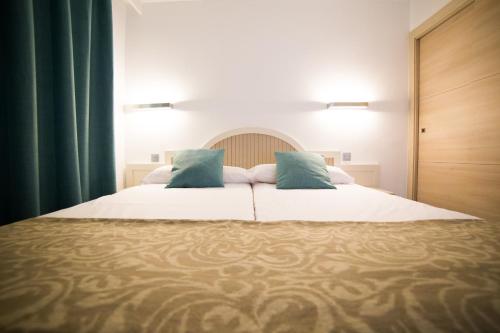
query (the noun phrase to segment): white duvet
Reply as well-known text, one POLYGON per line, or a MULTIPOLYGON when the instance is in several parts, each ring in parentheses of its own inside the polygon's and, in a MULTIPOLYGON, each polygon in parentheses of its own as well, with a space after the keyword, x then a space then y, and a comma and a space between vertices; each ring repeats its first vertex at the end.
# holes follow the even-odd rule
POLYGON ((254 211, 251 184, 225 184, 225 188, 179 188, 165 189, 164 183, 138 186, 129 188, 112 195, 105 196, 92 201, 46 215, 48 217, 85 218, 108 218, 131 219, 207 219, 214 220, 223 219, 254 220, 254 211))
POLYGON ((474 219, 475 217, 457 212, 439 208, 386 193, 373 189, 357 185, 336 185, 337 190, 277 190, 275 184, 258 183, 253 185, 256 220, 263 221, 297 220, 320 221, 359 221, 380 222, 385 221, 390 222, 441 219, 474 219))
POLYGON ((427 205, 358 185, 336 185, 338 190, 277 190, 275 184, 256 183, 253 187, 249 184, 225 184, 224 188, 198 188, 165 189, 165 185, 155 184, 132 187, 114 194, 46 215, 50 217, 81 218, 155 219, 196 219, 209 220, 228 219, 270 221, 291 220, 324 221, 408 221, 438 219, 474 219, 472 216, 427 205))

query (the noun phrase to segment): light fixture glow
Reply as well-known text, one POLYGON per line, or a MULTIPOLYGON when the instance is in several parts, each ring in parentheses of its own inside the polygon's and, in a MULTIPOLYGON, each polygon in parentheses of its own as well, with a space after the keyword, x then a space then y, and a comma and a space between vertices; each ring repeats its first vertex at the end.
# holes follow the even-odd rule
POLYGON ((370 103, 366 102, 333 102, 327 104, 327 109, 367 109, 370 103))
POLYGON ((141 109, 153 109, 164 108, 171 109, 173 108, 173 104, 168 102, 163 102, 165 103, 158 103, 138 104, 132 104, 126 105, 126 109, 128 110, 141 109))

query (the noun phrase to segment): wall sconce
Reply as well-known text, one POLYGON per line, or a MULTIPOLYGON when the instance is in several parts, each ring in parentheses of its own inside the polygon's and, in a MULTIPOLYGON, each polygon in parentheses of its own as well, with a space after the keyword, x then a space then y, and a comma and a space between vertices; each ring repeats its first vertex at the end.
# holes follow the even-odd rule
POLYGON ((126 111, 127 110, 144 109, 158 109, 162 108, 171 109, 173 108, 173 104, 171 103, 166 102, 162 103, 158 103, 140 104, 130 104, 125 106, 126 111))
POLYGON ((370 103, 366 102, 333 102, 327 104, 327 109, 367 109, 370 103))

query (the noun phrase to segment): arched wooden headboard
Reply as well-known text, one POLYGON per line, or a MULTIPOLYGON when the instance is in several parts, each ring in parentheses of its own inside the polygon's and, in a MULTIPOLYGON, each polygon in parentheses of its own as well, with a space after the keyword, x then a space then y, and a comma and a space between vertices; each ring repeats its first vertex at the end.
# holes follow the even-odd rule
MULTIPOLYGON (((274 153, 277 152, 304 151, 301 145, 291 138, 281 133, 267 129, 255 128, 244 128, 225 132, 215 137, 205 144, 203 148, 212 149, 224 149, 224 165, 250 168, 256 165, 261 164, 276 163, 274 153)), ((330 152, 319 152, 324 154, 326 163, 330 165, 334 165, 334 156, 327 153, 330 152)), ((170 160, 173 152, 166 152, 166 161, 170 160)))
POLYGON ((273 131, 253 129, 246 129, 227 132, 209 141, 204 148, 219 149, 224 149, 224 165, 238 166, 244 168, 250 168, 256 166, 257 164, 276 163, 274 156, 274 152, 279 151, 303 151, 302 147, 295 141, 279 133, 273 131))

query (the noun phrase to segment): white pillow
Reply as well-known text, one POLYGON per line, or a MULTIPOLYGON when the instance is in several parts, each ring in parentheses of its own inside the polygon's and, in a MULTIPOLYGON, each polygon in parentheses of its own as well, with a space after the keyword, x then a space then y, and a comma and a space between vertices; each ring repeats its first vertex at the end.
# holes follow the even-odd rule
POLYGON ((141 183, 142 184, 167 184, 169 181, 172 175, 172 165, 166 165, 157 168, 144 177, 141 183))
POLYGON ((272 184, 276 183, 276 164, 261 164, 249 169, 249 173, 251 174, 251 178, 253 183, 272 183, 272 184))
POLYGON ((248 170, 240 167, 228 166, 224 166, 223 169, 223 179, 224 183, 252 183, 252 179, 250 174, 248 170))
MULTIPOLYGON (((251 183, 252 181, 250 175, 246 169, 237 167, 227 166, 223 166, 223 177, 224 183, 251 183)), ((167 184, 172 176, 172 165, 166 165, 158 168, 154 170, 144 177, 141 183, 144 184, 167 184)))
MULTIPOLYGON (((253 181, 253 183, 269 183, 273 184, 276 183, 276 164, 262 164, 256 166, 249 170, 253 181)), ((327 169, 330 176, 331 182, 334 184, 354 184, 354 178, 352 177, 339 167, 331 166, 327 166, 327 169)))
POLYGON ((345 171, 338 167, 334 166, 327 166, 327 169, 329 173, 331 181, 334 184, 354 184, 354 178, 345 172, 345 171))

